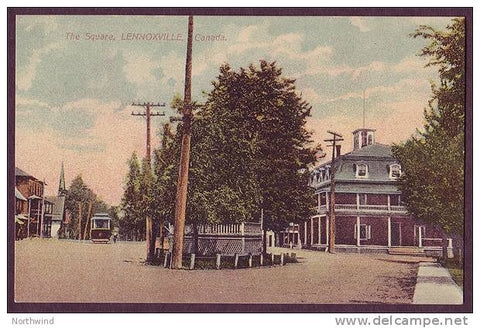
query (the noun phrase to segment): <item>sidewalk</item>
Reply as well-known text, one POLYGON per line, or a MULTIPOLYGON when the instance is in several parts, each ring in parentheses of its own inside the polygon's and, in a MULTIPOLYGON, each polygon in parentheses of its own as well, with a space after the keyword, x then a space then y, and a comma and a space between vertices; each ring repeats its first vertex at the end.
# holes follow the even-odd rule
POLYGON ((459 304, 463 304, 463 292, 459 286, 458 287, 451 277, 447 269, 436 263, 420 263, 418 273, 417 280, 413 300, 413 304, 446 304, 450 305, 459 304))

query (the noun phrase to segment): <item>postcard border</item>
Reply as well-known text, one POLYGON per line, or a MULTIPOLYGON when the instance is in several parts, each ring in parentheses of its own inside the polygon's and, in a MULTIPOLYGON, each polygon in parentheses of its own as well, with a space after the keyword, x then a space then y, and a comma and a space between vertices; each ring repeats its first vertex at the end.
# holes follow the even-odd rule
MULTIPOLYGON (((276 312, 333 313, 473 313, 473 307, 473 189, 473 35, 473 7, 442 7, 428 8, 422 7, 412 8, 400 7, 382 8, 378 7, 346 8, 268 8, 264 7, 254 8, 161 8, 133 7, 123 8, 105 7, 99 8, 85 7, 10 7, 7 10, 7 72, 8 76, 7 87, 7 195, 14 195, 15 183, 15 41, 16 34, 15 21, 16 15, 190 15, 203 16, 207 15, 264 16, 448 16, 465 17, 466 27, 466 80, 465 109, 466 113, 465 128, 465 217, 464 240, 465 249, 464 270, 464 305, 359 304, 259 304, 141 303, 17 303, 14 299, 14 272, 15 224, 13 220, 7 220, 7 313, 113 313, 120 312, 135 313, 180 312, 203 313, 207 312, 256 313, 276 312)), ((7 203, 7 218, 14 217, 14 200, 9 197, 7 203)))

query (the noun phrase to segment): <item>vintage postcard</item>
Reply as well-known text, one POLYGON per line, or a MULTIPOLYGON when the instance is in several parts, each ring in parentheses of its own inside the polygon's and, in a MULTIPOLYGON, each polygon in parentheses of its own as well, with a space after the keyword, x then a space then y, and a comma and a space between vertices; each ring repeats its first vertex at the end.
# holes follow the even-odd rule
POLYGON ((9 8, 9 255, 9 312, 113 312, 117 311, 182 312, 472 312, 472 149, 471 8, 310 8, 176 9, 162 8, 9 8))

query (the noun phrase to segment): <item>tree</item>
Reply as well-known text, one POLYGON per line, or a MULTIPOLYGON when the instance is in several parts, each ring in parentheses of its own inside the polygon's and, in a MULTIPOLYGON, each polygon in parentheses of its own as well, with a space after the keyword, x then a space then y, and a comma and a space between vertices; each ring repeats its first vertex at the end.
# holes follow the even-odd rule
POLYGON ((144 238, 145 228, 145 218, 142 216, 140 204, 141 198, 140 188, 141 180, 141 170, 138 158, 134 151, 128 163, 129 167, 129 171, 126 180, 125 188, 121 203, 121 208, 125 214, 119 223, 122 234, 126 234, 137 240, 144 238))
MULTIPOLYGON (((187 222, 193 225, 195 234, 197 225, 205 223, 219 224, 252 221, 258 222, 262 208, 264 212, 264 230, 272 229, 278 231, 285 228, 291 222, 297 222, 310 216, 313 202, 313 194, 308 186, 308 166, 315 161, 315 154, 320 147, 311 147, 311 133, 305 129, 306 120, 310 113, 310 107, 297 93, 293 80, 282 77, 282 73, 275 63, 260 61, 260 69, 251 64, 247 70, 242 68, 237 73, 227 65, 223 65, 211 91, 207 95, 206 104, 194 104, 195 117, 192 128, 191 158, 187 199, 187 222)), ((174 179, 168 178, 170 186, 175 187, 182 127, 180 122, 169 150, 173 156, 162 165, 156 165, 157 180, 165 171, 165 167, 171 167, 169 173, 174 179)), ((171 106, 178 109, 183 107, 182 101, 176 98, 171 106)), ((156 187, 157 192, 163 188, 156 187)), ((163 149, 157 155, 163 154, 163 149)))
POLYGON ((73 180, 66 193, 65 208, 70 214, 70 220, 65 229, 66 234, 72 238, 78 238, 80 233, 87 235, 88 237, 88 231, 89 227, 87 224, 87 233, 85 234, 85 224, 89 218, 87 217, 89 204, 92 203, 92 210, 89 216, 93 216, 95 213, 108 212, 108 205, 103 201, 85 184, 81 175, 77 175, 73 180), (80 215, 79 206, 82 206, 81 218, 80 215), (79 231, 79 226, 81 227, 81 231, 79 231))
POLYGON ((312 147, 311 133, 305 129, 306 120, 310 113, 310 106, 297 93, 294 80, 283 77, 281 69, 275 64, 260 60, 260 68, 250 64, 248 69, 241 68, 237 73, 227 64, 222 66, 204 105, 200 107, 193 127, 191 181, 189 192, 187 213, 189 218, 197 222, 219 223, 224 222, 258 221, 262 210, 264 214, 264 232, 270 229, 277 231, 284 229, 291 222, 298 222, 312 215, 313 193, 309 190, 307 169, 315 160, 315 154, 320 147, 312 147))
POLYGON ((278 232, 286 227, 291 222, 298 222, 312 215, 311 208, 314 203, 313 194, 308 186, 307 168, 315 161, 315 153, 319 151, 319 147, 312 147, 311 133, 305 129, 306 120, 310 115, 311 106, 297 93, 294 80, 283 77, 281 69, 273 62, 260 61, 260 68, 250 65, 248 69, 242 69, 238 72, 234 72, 228 65, 222 66, 218 80, 214 85, 214 90, 211 94, 211 101, 220 102, 226 109, 239 112, 240 119, 243 123, 241 129, 247 131, 249 142, 255 142, 257 148, 254 154, 254 170, 259 184, 262 202, 261 207, 264 211, 264 231, 271 229, 278 232))
POLYGON ((162 137, 159 149, 154 151, 154 158, 153 171, 154 177, 153 188, 154 206, 153 204, 154 217, 159 221, 157 222, 161 246, 163 244, 164 237, 163 230, 164 224, 167 222, 173 222, 176 190, 176 172, 175 159, 177 154, 174 146, 175 136, 173 133, 169 124, 165 124, 163 127, 162 137))
POLYGON ((439 31, 427 26, 420 26, 412 36, 423 38, 431 42, 421 50, 421 55, 431 58, 427 66, 438 66, 440 84, 438 86, 432 82, 432 98, 424 112, 425 122, 423 130, 418 132, 403 144, 394 145, 393 150, 394 155, 399 161, 402 166, 403 175, 399 180, 399 188, 402 192, 402 198, 410 212, 419 219, 442 228, 445 232, 463 235, 464 219, 464 144, 465 106, 464 102, 465 92, 465 28, 464 19, 455 18, 445 31, 439 31))
POLYGON ((147 234, 152 233, 146 238, 147 242, 147 253, 146 262, 150 262, 153 261, 155 250, 155 238, 153 234, 154 229, 153 218, 155 214, 155 199, 153 187, 154 183, 154 178, 149 159, 145 158, 142 161, 142 167, 139 179, 139 187, 138 202, 137 204, 139 217, 146 223, 145 230, 147 234))

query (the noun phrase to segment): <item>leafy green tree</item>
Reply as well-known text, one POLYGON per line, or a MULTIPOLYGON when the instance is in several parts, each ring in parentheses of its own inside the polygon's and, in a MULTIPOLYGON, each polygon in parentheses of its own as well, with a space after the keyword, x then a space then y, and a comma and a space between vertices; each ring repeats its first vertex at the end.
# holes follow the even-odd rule
POLYGON ((125 234, 138 240, 144 239, 145 229, 145 217, 142 216, 141 201, 141 194, 140 190, 141 186, 141 167, 136 153, 134 152, 131 157, 128 164, 129 166, 129 171, 126 180, 124 192, 121 203, 121 208, 124 213, 124 215, 119 222, 121 234, 125 234))
POLYGON ((227 65, 221 66, 219 79, 213 83, 214 89, 210 94, 210 101, 227 110, 237 112, 238 116, 236 123, 244 133, 244 137, 253 149, 253 166, 262 200, 257 212, 258 218, 260 208, 264 210, 264 230, 282 231, 290 222, 299 222, 312 214, 311 209, 314 203, 313 194, 308 186, 307 168, 315 161, 315 154, 321 148, 312 146, 311 134, 305 127, 307 118, 310 114, 311 106, 296 92, 295 81, 282 76, 282 70, 273 62, 260 61, 260 68, 250 64, 249 69, 240 69, 237 73, 227 65))
POLYGON ((259 68, 251 64, 247 70, 242 68, 237 72, 231 69, 229 65, 222 66, 218 77, 213 83, 213 90, 208 93, 206 103, 197 107, 193 128, 190 171, 187 204, 187 220, 194 225, 200 223, 228 223, 259 220, 262 208, 264 213, 264 230, 272 229, 276 231, 282 230, 291 222, 298 222, 310 216, 314 202, 313 193, 309 190, 307 169, 315 160, 315 154, 320 147, 312 147, 311 133, 305 129, 306 120, 310 113, 310 107, 296 91, 294 80, 283 78, 281 69, 274 64, 261 60, 259 68))
POLYGON ((175 148, 175 136, 173 133, 169 124, 165 124, 163 127, 163 131, 159 149, 154 151, 154 159, 153 172, 154 176, 153 189, 154 204, 153 205, 153 214, 158 227, 155 231, 159 231, 159 235, 162 246, 163 244, 164 237, 163 230, 164 224, 167 222, 173 223, 175 207, 176 185, 176 175, 177 171, 175 166, 177 154, 175 148))
POLYGON ((150 161, 145 157, 142 161, 142 165, 139 182, 139 195, 138 208, 140 216, 149 227, 145 226, 146 233, 150 232, 152 235, 146 238, 147 242, 147 253, 146 262, 152 262, 155 252, 155 237, 153 233, 155 229, 153 216, 155 215, 155 207, 154 184, 154 176, 152 170, 150 161))
POLYGON ((423 131, 419 131, 406 142, 393 147, 394 156, 398 159, 402 166, 403 174, 399 181, 399 187, 402 192, 402 197, 409 211, 418 218, 422 220, 443 228, 445 232, 462 235, 464 224, 464 168, 465 84, 465 25, 463 19, 457 18, 443 31, 439 31, 427 26, 420 26, 412 36, 423 38, 431 42, 422 49, 421 55, 431 58, 427 66, 437 66, 440 80, 439 86, 432 82, 432 97, 424 113, 425 123, 423 131))
MULTIPOLYGON (((103 201, 85 184, 81 175, 77 175, 73 180, 66 193, 65 207, 70 214, 70 220, 65 229, 65 234, 73 238, 78 238, 79 234, 79 220, 81 220, 80 225, 83 239, 85 224, 87 220, 89 204, 92 203, 92 210, 90 214, 92 216, 96 213, 107 212, 109 206, 103 201), (79 204, 82 208, 82 213, 81 218, 79 215, 79 204)), ((87 237, 88 233, 89 225, 87 225, 87 237)))

